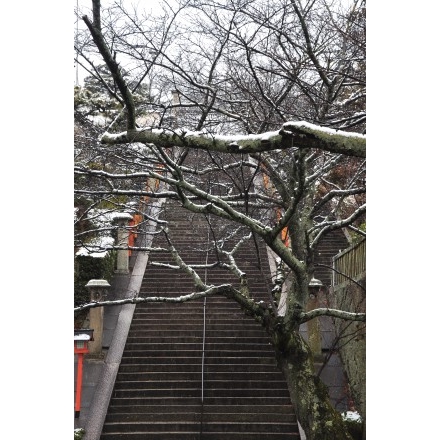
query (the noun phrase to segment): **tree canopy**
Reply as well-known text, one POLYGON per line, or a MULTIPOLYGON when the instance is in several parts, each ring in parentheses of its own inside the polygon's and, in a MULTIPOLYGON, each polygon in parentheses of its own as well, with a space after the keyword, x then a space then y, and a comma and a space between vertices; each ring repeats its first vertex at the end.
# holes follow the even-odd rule
MULTIPOLYGON (((212 245, 220 254, 229 256, 227 268, 237 275, 241 288, 206 285, 197 273, 209 267, 192 267, 179 258, 179 251, 170 244, 177 266, 195 281, 195 297, 223 292, 233 296, 241 306, 256 317, 265 316, 264 325, 282 356, 287 379, 292 386, 292 398, 298 406, 298 393, 304 393, 303 407, 297 408, 300 420, 309 438, 349 438, 348 434, 340 430, 322 434, 328 427, 325 422, 332 419, 339 428, 340 421, 313 384, 313 364, 299 353, 309 352, 298 334, 300 324, 321 314, 351 320, 365 320, 364 312, 329 309, 306 311, 310 282, 316 268, 315 259, 318 245, 335 231, 341 231, 350 243, 365 235, 366 194, 365 19, 365 1, 350 2, 279 0, 186 0, 163 3, 163 11, 156 16, 122 1, 114 2, 102 9, 99 0, 92 0, 93 16, 81 15, 88 29, 76 39, 77 57, 90 74, 76 108, 77 131, 75 165, 75 197, 82 214, 77 217, 76 246, 86 245, 91 236, 102 233, 97 227, 83 225, 86 219, 116 211, 135 213, 156 222, 160 233, 167 234, 168 226, 158 218, 151 219, 148 208, 155 200, 174 199, 190 212, 199 215, 220 217, 235 226, 231 229, 217 232, 212 245), (277 259, 277 274, 272 281, 272 299, 265 304, 255 304, 246 293, 246 280, 233 256, 238 242, 261 238, 277 259), (310 389, 299 384, 300 376, 307 371, 310 389), (318 404, 323 418, 310 416, 314 404, 318 404), (98 131, 95 118, 97 114, 104 116, 98 131), (104 109, 96 93, 109 101, 104 109), (283 299, 284 308, 272 307, 283 299), (296 361, 295 372, 290 368, 296 361)), ((101 244, 94 248, 103 251, 112 248, 101 244)), ((146 298, 132 298, 131 302, 152 301, 146 298)), ((89 304, 83 308, 107 305, 89 304)))

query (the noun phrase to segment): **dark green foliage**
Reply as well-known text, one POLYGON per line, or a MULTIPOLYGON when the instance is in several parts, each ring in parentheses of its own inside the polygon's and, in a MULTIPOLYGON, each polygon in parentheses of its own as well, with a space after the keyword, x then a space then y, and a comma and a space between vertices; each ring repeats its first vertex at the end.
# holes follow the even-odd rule
POLYGON ((81 428, 79 429, 75 429, 74 432, 74 440, 81 440, 83 437, 85 433, 85 430, 81 428))
POLYGON ((353 438, 353 440, 362 440, 364 439, 363 434, 363 424, 358 421, 352 420, 345 420, 344 423, 348 431, 353 438))
POLYGON ((108 255, 102 258, 96 258, 89 256, 75 256, 74 297, 75 306, 88 302, 90 299, 90 293, 85 286, 91 279, 104 279, 110 282, 115 268, 117 255, 117 251, 110 251, 108 255))

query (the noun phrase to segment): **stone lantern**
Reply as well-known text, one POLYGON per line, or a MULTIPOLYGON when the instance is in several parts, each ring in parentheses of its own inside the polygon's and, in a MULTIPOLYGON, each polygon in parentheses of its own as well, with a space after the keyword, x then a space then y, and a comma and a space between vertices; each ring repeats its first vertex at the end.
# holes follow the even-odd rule
POLYGON ((117 235, 117 241, 116 245, 124 249, 118 249, 117 254, 117 262, 116 273, 121 273, 125 274, 129 273, 129 252, 128 248, 129 240, 129 221, 133 218, 131 214, 125 213, 118 213, 113 217, 113 221, 118 228, 117 235))
MULTIPOLYGON (((89 353, 92 355, 101 355, 102 348, 103 326, 103 314, 104 312, 103 307, 94 307, 89 310, 89 326, 94 329, 94 338, 89 344, 89 353)), ((100 279, 91 279, 86 285, 90 292, 90 298, 91 302, 98 302, 102 301, 106 298, 107 290, 111 285, 106 280, 100 279)))
MULTIPOLYGON (((322 351, 321 337, 321 333, 319 317, 317 317, 307 322, 308 338, 309 345, 314 355, 317 356, 321 355, 322 351)), ((309 298, 307 304, 307 311, 315 310, 319 305, 319 300, 318 295, 322 286, 323 286, 322 282, 312 276, 312 277, 309 283, 309 298)))

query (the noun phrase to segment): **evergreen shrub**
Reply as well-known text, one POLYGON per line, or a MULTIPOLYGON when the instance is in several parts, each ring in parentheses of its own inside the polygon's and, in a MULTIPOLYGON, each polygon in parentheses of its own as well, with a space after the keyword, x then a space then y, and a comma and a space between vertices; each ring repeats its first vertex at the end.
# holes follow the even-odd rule
POLYGON ((116 266, 117 251, 109 251, 105 257, 98 258, 90 256, 75 256, 75 263, 74 294, 74 300, 75 306, 88 302, 90 299, 90 291, 84 286, 92 279, 105 279, 110 283, 112 277, 116 266))

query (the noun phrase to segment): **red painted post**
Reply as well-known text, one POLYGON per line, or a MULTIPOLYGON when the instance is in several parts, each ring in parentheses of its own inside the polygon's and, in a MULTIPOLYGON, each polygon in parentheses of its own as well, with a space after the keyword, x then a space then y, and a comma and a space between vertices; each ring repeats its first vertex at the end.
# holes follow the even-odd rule
POLYGON ((83 366, 83 358, 84 354, 82 353, 78 353, 77 372, 76 396, 75 403, 75 418, 79 418, 80 413, 81 401, 82 380, 83 366))
POLYGON ((93 329, 80 329, 74 331, 75 334, 74 339, 74 354, 78 354, 77 367, 76 394, 75 399, 75 418, 79 418, 80 414, 81 402, 82 380, 83 372, 83 362, 84 354, 89 353, 88 344, 89 341, 93 341, 93 329))

